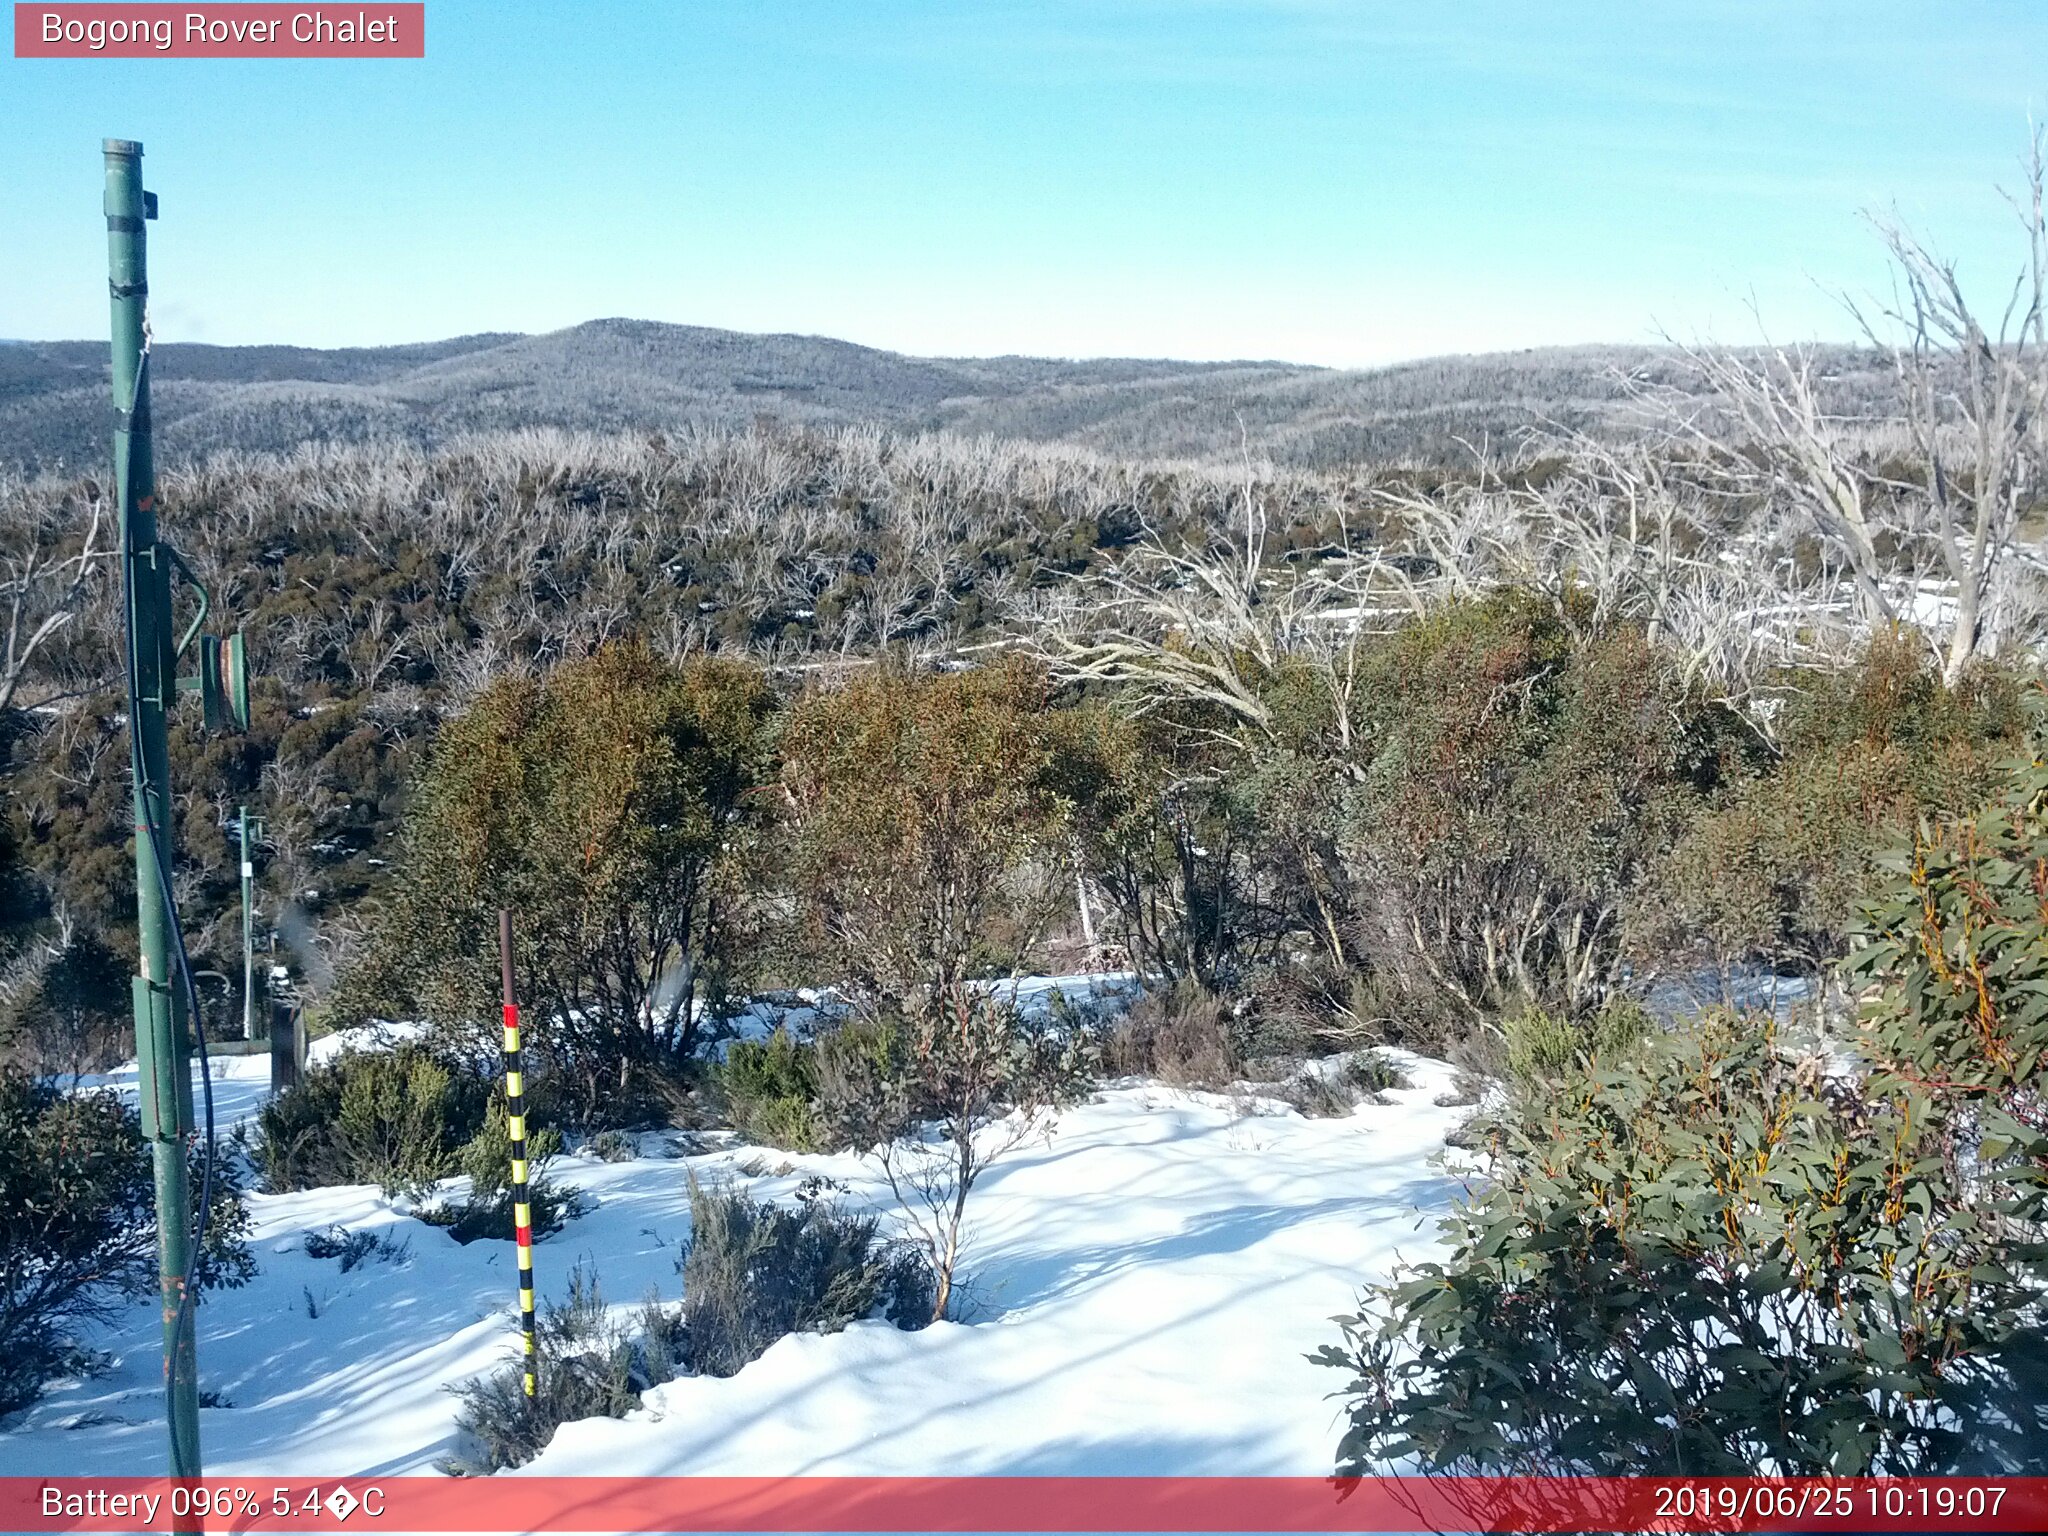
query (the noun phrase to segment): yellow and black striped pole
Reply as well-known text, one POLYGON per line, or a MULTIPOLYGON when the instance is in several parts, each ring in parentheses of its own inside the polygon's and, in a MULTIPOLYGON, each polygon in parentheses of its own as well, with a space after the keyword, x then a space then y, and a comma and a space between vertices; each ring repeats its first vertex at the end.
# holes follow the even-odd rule
POLYGON ((524 1356, 523 1388, 530 1405, 537 1396, 538 1349, 532 1259, 532 1235, 529 1181, 523 1099, 523 1075, 519 1015, 515 998, 512 952, 512 913, 502 908, 499 915, 507 1121, 511 1161, 511 1180, 524 1356))

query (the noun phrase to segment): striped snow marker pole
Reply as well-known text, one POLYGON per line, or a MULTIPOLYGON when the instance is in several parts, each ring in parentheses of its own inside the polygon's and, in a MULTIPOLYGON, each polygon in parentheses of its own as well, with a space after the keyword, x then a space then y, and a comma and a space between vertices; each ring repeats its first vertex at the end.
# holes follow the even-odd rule
POLYGON ((512 950, 512 913, 502 908, 499 914, 503 1033, 507 1120, 511 1162, 511 1180, 524 1356, 523 1390, 530 1405, 537 1397, 538 1347, 532 1260, 532 1237, 529 1180, 523 1098, 523 1078, 520 1025, 514 989, 512 950))

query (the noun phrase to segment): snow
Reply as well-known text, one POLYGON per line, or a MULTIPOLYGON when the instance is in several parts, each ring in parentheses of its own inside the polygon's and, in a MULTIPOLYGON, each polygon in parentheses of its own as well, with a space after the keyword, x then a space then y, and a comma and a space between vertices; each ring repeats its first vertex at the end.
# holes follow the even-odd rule
MULTIPOLYGON (((1338 1119, 1308 1120, 1273 1103, 1124 1082, 1057 1116, 1050 1139, 1025 1144, 989 1170, 971 1198, 963 1319, 908 1333, 871 1321, 831 1336, 790 1336, 731 1379, 687 1377, 658 1388, 630 1418, 571 1423, 526 1471, 535 1474, 1328 1474, 1334 1462, 1342 1376, 1303 1357, 1339 1336, 1332 1319, 1403 1258, 1435 1254, 1435 1222, 1457 1190, 1456 1176, 1431 1161, 1467 1110, 1441 1106, 1453 1072, 1440 1063, 1392 1052, 1411 1085, 1338 1119)), ((198 1312, 204 1388, 225 1400, 200 1414, 209 1475, 380 1475, 431 1470, 458 1447, 452 1387, 502 1363, 513 1351, 514 1248, 508 1243, 460 1244, 369 1187, 251 1197, 259 1275, 243 1290, 210 1294, 198 1312), (304 1252, 304 1234, 335 1224, 386 1235, 406 1252, 350 1270, 304 1252)), ((802 1156, 737 1145, 686 1157, 653 1155, 615 1164, 570 1154, 553 1173, 593 1196, 595 1209, 537 1247, 539 1291, 559 1300, 578 1261, 595 1268, 609 1303, 629 1309, 651 1292, 675 1301, 689 1225, 686 1173, 747 1184, 758 1197, 788 1198, 810 1173, 844 1181, 846 1203, 892 1210, 874 1167, 853 1156, 802 1156)), ((158 1467, 164 1456, 154 1309, 140 1302, 92 1343, 117 1357, 104 1377, 61 1384, 0 1432, 0 1475, 106 1474, 158 1467)), ((217 1102, 223 1129, 261 1104, 260 1058, 218 1063, 217 1102)), ((670 1138, 648 1136, 642 1152, 673 1150, 670 1138)))
POLYGON ((419 1023, 376 1021, 324 1036, 308 1043, 305 1054, 308 1067, 323 1065, 350 1051, 385 1049, 404 1041, 421 1038, 426 1034, 425 1027, 419 1023))
MULTIPOLYGON (((1098 1017, 1122 1008, 1142 988, 1134 972, 1104 971, 1018 978, 974 984, 1009 1002, 1024 1019, 1050 1019, 1058 1002, 1080 1017, 1098 1017)), ((801 1038, 808 1038, 820 1024, 844 1015, 843 999, 833 990, 806 987, 754 998, 724 1023, 727 1039, 761 1040, 782 1026, 801 1038)))
MULTIPOLYGON (((237 1125, 252 1121, 269 1096, 271 1064, 267 1051, 248 1055, 210 1057, 216 1131, 222 1137, 229 1135, 237 1125)), ((81 1075, 72 1086, 83 1089, 112 1088, 132 1101, 139 1093, 139 1071, 133 1061, 109 1073, 81 1075)), ((194 1112, 203 1115, 203 1104, 196 1064, 194 1070, 194 1112)))

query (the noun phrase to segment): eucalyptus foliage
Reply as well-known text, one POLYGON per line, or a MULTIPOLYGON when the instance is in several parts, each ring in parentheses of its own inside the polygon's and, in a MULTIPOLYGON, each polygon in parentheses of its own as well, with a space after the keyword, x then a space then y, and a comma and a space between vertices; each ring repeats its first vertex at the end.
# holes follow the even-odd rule
POLYGON ((2048 754, 2038 733, 2035 755, 2009 766, 2001 792, 1979 813, 1926 827, 1892 864, 1845 970, 1865 996, 1854 1068, 1798 1055, 1769 1021, 1724 1015, 1645 1041, 1630 1057, 1583 1062, 1534 1088, 1493 1126, 1491 1179, 1444 1223, 1452 1254, 1375 1291, 1320 1360, 1350 1370, 1350 1421, 1338 1462, 1354 1473, 1405 1456, 1432 1470, 1568 1473, 1904 1473, 2021 1465, 2048 1441, 2041 1377, 2048 1128, 2041 1067, 2048 1044, 2048 754))

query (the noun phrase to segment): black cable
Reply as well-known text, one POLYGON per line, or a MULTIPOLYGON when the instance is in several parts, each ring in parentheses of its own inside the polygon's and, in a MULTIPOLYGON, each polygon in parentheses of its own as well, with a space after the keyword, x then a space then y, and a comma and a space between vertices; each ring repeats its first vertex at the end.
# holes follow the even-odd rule
MULTIPOLYGON (((205 1141, 200 1193, 173 1332, 174 1341, 182 1335, 191 1315, 210 1208, 216 1146, 215 1106, 200 1002, 169 876, 170 842, 156 822, 139 734, 140 700, 137 678, 139 659, 135 621, 134 553, 127 538, 126 521, 132 501, 132 446, 129 460, 121 465, 122 567, 125 636, 127 649, 126 686, 131 763, 140 818, 139 834, 151 838, 158 885, 178 972, 183 981, 201 1070, 205 1128, 205 1141)), ((149 347, 147 332, 137 364, 135 391, 129 403, 130 412, 146 387, 149 347)), ((166 1368, 167 1413, 176 1391, 179 1349, 173 1346, 166 1368)), ((178 1155, 185 1156, 181 1138, 178 1155)))

